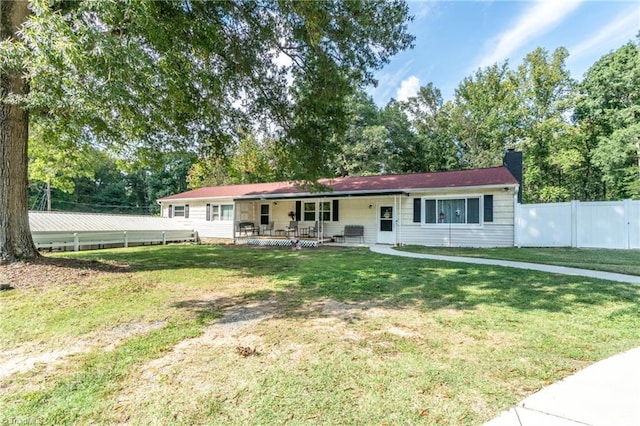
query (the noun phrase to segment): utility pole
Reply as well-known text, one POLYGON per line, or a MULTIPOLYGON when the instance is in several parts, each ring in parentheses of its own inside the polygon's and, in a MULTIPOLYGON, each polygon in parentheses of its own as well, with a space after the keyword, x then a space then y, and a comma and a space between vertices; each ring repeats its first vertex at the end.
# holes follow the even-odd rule
POLYGON ((51 186, 49 178, 47 181, 46 188, 47 209, 47 212, 51 212, 51 186))

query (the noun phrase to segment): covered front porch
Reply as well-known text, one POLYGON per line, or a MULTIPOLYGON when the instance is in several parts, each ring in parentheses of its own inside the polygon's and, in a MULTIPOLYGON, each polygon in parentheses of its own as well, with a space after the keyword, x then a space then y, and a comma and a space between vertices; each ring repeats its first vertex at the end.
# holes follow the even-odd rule
POLYGON ((264 246, 290 246, 292 240, 299 240, 302 247, 316 247, 320 244, 330 242, 332 235, 325 227, 325 223, 331 219, 333 214, 337 214, 337 203, 316 199, 294 200, 286 199, 235 200, 234 235, 235 244, 248 244, 264 246))
POLYGON ((290 246, 292 240, 300 240, 303 247, 317 247, 318 245, 334 243, 342 245, 356 244, 363 245, 377 242, 391 244, 397 242, 397 228, 401 222, 400 201, 405 195, 382 193, 353 196, 349 194, 318 194, 298 195, 294 198, 285 196, 267 197, 246 196, 234 199, 233 236, 235 244, 248 244, 266 246, 290 246))

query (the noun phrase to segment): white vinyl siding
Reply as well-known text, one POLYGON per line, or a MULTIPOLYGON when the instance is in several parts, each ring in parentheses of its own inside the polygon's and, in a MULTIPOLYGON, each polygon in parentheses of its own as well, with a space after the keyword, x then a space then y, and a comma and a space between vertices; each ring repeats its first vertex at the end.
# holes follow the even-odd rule
POLYGON ((514 190, 495 189, 490 192, 479 194, 453 190, 446 193, 439 191, 443 195, 412 193, 410 197, 403 197, 400 212, 401 216, 398 241, 404 244, 435 246, 488 247, 514 247, 514 190), (425 199, 445 199, 447 198, 453 199, 472 198, 479 198, 480 224, 450 224, 425 224, 425 199), (493 195, 493 222, 484 222, 482 218, 484 197, 485 194, 493 195), (413 222, 414 198, 420 198, 422 210, 420 222, 413 222))

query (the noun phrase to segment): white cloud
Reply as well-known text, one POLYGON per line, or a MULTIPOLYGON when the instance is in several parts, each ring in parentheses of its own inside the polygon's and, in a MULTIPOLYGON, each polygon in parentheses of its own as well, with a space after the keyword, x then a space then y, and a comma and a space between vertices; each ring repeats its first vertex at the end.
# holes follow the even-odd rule
POLYGON ((589 54, 594 50, 602 51, 614 46, 618 46, 633 38, 640 27, 640 16, 637 6, 618 16, 606 26, 590 38, 569 49, 572 58, 576 58, 585 55, 589 54))
POLYGON ((430 1, 409 1, 410 12, 414 17, 416 22, 420 20, 427 17, 431 13, 434 3, 430 1))
POLYGON ((416 96, 420 88, 420 81, 418 77, 412 75, 406 79, 402 81, 396 95, 397 101, 406 101, 410 97, 416 96))
POLYGON ((405 62, 402 67, 392 72, 381 72, 376 77, 378 81, 377 87, 369 86, 367 91, 374 99, 378 105, 386 104, 393 95, 393 91, 400 83, 403 76, 409 73, 409 70, 412 66, 413 61, 405 62))
POLYGON ((563 21, 565 17, 575 10, 584 0, 572 0, 568 1, 550 0, 539 0, 532 6, 525 11, 510 28, 493 38, 490 42, 492 46, 491 51, 485 54, 474 68, 485 67, 504 60, 508 58, 516 51, 528 42, 532 38, 545 33, 559 24, 563 21))

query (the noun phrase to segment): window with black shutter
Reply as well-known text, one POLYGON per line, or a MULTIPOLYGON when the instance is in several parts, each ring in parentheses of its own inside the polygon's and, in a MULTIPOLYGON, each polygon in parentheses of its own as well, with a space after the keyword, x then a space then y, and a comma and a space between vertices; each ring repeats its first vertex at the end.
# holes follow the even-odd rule
POLYGON ((487 194, 488 195, 484 195, 484 222, 493 222, 493 195, 487 194))
POLYGON ((302 202, 300 201, 296 201, 295 218, 296 221, 300 221, 302 217, 302 202))
POLYGON ((418 224, 421 220, 421 198, 414 198, 413 203, 413 222, 418 224))

